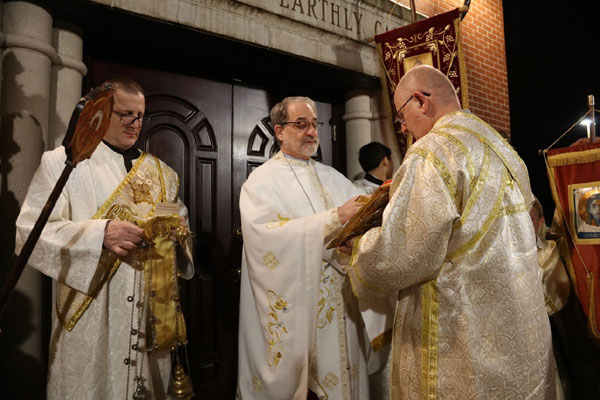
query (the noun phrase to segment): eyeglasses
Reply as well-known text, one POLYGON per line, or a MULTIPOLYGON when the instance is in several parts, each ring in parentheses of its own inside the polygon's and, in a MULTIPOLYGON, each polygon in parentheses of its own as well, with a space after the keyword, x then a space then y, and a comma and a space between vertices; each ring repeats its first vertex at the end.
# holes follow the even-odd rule
MULTIPOLYGON (((397 111, 396 114, 397 121, 401 124, 405 124, 406 122, 404 116, 402 112, 403 108, 412 100, 416 97, 413 93, 408 99, 397 111)), ((429 93, 424 92, 420 92, 427 97, 431 96, 430 95, 429 93)))
POLYGON ((324 124, 323 122, 317 121, 316 120, 310 121, 305 120, 301 120, 299 121, 287 121, 282 123, 281 125, 290 124, 295 126, 295 127, 301 131, 304 131, 308 130, 311 125, 315 130, 316 130, 324 124))
POLYGON ((152 117, 146 116, 138 116, 131 114, 127 114, 123 113, 113 110, 113 113, 118 116, 121 124, 125 126, 133 125, 137 119, 138 120, 139 120, 141 124, 150 122, 151 118, 152 117))

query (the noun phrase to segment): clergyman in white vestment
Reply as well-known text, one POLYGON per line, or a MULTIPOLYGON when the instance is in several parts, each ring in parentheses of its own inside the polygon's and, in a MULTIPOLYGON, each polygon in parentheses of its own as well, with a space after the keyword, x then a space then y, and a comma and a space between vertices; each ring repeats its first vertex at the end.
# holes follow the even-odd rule
MULTIPOLYGON (((29 265, 53 279, 52 333, 49 354, 48 399, 114 399, 131 398, 134 393, 145 394, 147 398, 165 398, 171 369, 170 351, 166 349, 146 354, 146 343, 154 333, 146 330, 148 306, 159 307, 143 288, 159 283, 162 273, 166 273, 166 289, 171 289, 174 281, 174 252, 172 240, 164 236, 165 247, 161 254, 170 263, 163 272, 154 263, 148 268, 136 261, 142 252, 138 247, 145 237, 143 229, 128 221, 153 222, 152 228, 166 227, 172 229, 166 222, 187 225, 187 208, 178 198, 178 178, 176 173, 159 159, 133 147, 140 132, 145 106, 145 96, 138 84, 127 78, 116 78, 108 82, 114 87, 114 106, 108 131, 90 159, 80 162, 71 174, 53 210, 29 261, 29 265), (160 207, 168 207, 174 215, 157 217, 160 207)), ((64 146, 43 154, 40 166, 34 175, 17 222, 16 249, 20 251, 63 169, 66 157, 64 146)), ((177 273, 188 280, 193 274, 193 265, 184 260, 177 273)), ((153 328, 170 328, 159 322, 147 324, 153 328)), ((181 241, 188 251, 190 243, 181 241)), ((153 286, 158 292, 165 287, 153 286)), ((173 308, 165 310, 176 315, 173 308)), ((165 301, 168 309, 172 303, 165 301)))
POLYGON ((317 117, 314 103, 307 97, 285 99, 271 110, 271 121, 282 150, 251 173, 241 190, 240 206, 244 247, 242 265, 240 305, 238 398, 245 400, 259 399, 306 400, 309 390, 320 399, 369 399, 369 393, 365 353, 369 344, 365 337, 361 316, 338 257, 348 257, 325 247, 360 206, 354 200, 359 193, 349 180, 334 169, 310 159, 318 147, 317 117))
POLYGON ((553 399, 556 395, 554 358, 537 257, 536 240, 529 213, 533 198, 525 165, 515 152, 495 130, 468 111, 462 110, 451 83, 441 72, 426 65, 411 69, 400 81, 394 97, 398 118, 402 121, 403 131, 411 133, 417 141, 409 149, 390 189, 390 201, 384 212, 382 225, 351 241, 345 249, 352 246, 352 260, 347 270, 354 292, 359 299, 397 294, 397 304, 393 335, 391 369, 391 399, 435 398, 470 399, 553 399))

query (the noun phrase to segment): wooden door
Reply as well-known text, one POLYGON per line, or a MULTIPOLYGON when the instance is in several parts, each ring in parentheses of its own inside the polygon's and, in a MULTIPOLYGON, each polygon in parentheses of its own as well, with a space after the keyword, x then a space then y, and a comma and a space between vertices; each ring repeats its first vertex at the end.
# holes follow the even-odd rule
MULTIPOLYGON (((195 391, 199 398, 229 400, 234 398, 237 376, 237 334, 238 330, 239 290, 242 244, 239 211, 239 194, 241 186, 251 171, 269 158, 277 150, 268 118, 269 109, 283 97, 263 90, 126 65, 96 60, 92 62, 91 83, 95 86, 111 75, 126 75, 138 81, 146 92, 146 113, 152 120, 143 127, 137 146, 159 157, 179 174, 180 182, 180 197, 188 207, 192 232, 196 234, 194 248, 195 275, 190 281, 181 282, 184 300, 183 305, 187 325, 189 362, 195 391)), ((326 123, 320 131, 321 144, 316 158, 328 164, 332 163, 332 106, 326 103, 317 103, 318 117, 326 123)))

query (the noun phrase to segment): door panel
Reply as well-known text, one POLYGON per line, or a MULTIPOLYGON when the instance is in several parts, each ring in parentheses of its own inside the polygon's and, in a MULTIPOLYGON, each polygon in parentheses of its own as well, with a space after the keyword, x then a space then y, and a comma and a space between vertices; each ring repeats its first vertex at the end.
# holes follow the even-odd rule
MULTIPOLYGON (((194 253, 195 275, 190 281, 181 281, 184 312, 187 325, 189 362, 195 391, 200 398, 229 400, 234 398, 237 375, 237 341, 239 298, 239 272, 241 265, 242 240, 240 227, 239 194, 241 186, 253 169, 265 162, 277 149, 268 116, 270 108, 283 97, 262 90, 94 59, 91 70, 91 83, 97 85, 112 75, 129 76, 139 82, 146 92, 146 114, 152 118, 143 128, 136 146, 159 157, 176 171, 180 178, 179 196, 189 208, 191 230, 195 233, 194 253)), ((319 117, 326 124, 319 131, 321 143, 316 157, 329 165, 332 161, 332 105, 327 103, 316 103, 319 117)))

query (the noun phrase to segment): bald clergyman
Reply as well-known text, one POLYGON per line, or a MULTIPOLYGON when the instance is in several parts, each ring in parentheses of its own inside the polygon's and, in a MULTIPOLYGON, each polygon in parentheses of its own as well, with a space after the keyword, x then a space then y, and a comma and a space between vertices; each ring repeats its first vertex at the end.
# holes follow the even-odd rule
POLYGON ((383 225, 352 241, 353 261, 348 270, 354 292, 359 299, 396 294, 397 300, 392 349, 391 391, 393 399, 436 398, 472 399, 551 399, 556 397, 555 364, 537 257, 535 233, 528 213, 533 200, 527 170, 522 160, 494 129, 467 110, 462 110, 451 82, 435 68, 420 66, 409 71, 399 82, 393 99, 404 133, 411 133, 417 142, 409 149, 390 187, 390 201, 383 215, 383 225))

